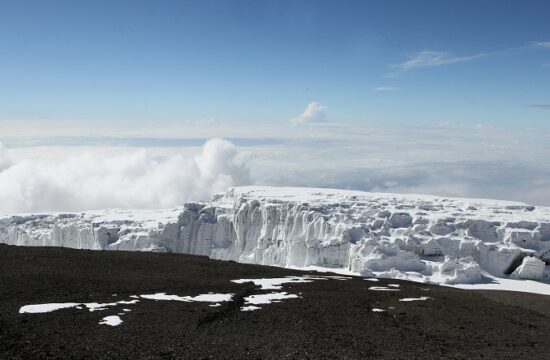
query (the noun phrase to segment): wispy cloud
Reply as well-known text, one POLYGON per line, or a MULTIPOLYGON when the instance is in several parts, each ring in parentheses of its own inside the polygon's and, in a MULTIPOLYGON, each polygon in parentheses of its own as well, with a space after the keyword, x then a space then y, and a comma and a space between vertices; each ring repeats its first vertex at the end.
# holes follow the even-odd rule
POLYGON ((290 120, 292 124, 299 125, 309 123, 318 123, 326 121, 326 113, 327 107, 316 101, 314 101, 309 103, 303 113, 296 117, 290 120))
POLYGON ((550 104, 527 104, 529 105, 525 105, 528 107, 540 109, 550 110, 550 104))
MULTIPOLYGON (((419 68, 432 67, 466 62, 489 56, 502 55, 517 51, 522 51, 529 48, 546 49, 550 49, 550 41, 530 41, 519 47, 512 47, 497 51, 487 52, 464 56, 457 56, 448 52, 440 51, 421 51, 413 55, 408 59, 402 63, 390 65, 390 67, 399 71, 406 71, 419 68)), ((542 66, 549 66, 550 64, 545 64, 542 66)))
POLYGON ((436 51, 421 51, 411 57, 407 60, 399 64, 390 65, 392 68, 404 71, 420 68, 433 67, 466 62, 474 60, 487 56, 487 54, 483 53, 466 56, 456 56, 448 52, 436 51))
POLYGON ((399 87, 389 86, 377 86, 379 87, 374 87, 373 90, 382 92, 389 91, 393 91, 401 89, 399 87))
POLYGON ((550 41, 532 41, 527 44, 531 47, 540 48, 546 49, 550 49, 550 41))

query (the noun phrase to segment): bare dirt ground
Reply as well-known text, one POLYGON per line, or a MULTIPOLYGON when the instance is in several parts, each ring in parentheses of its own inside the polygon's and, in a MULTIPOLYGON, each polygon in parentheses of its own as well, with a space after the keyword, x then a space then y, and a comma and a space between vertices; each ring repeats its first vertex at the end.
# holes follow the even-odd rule
POLYGON ((523 293, 471 291, 393 280, 367 281, 358 277, 347 281, 329 280, 284 285, 281 291, 298 294, 299 298, 262 306, 260 310, 244 312, 241 307, 246 296, 271 292, 250 284, 235 284, 230 280, 246 278, 266 278, 308 274, 291 270, 210 260, 204 257, 172 254, 90 251, 53 248, 25 248, 0 245, 0 359, 146 359, 391 359, 549 359, 550 297, 523 293), (203 302, 158 301, 141 299, 137 304, 110 307, 102 311, 71 308, 42 314, 20 314, 19 310, 23 305, 62 302, 110 302, 130 299, 131 295, 159 293, 194 296, 210 292, 234 294, 233 300, 214 308, 203 302), (102 318, 120 313, 123 308, 131 308, 120 317, 124 322, 116 327, 98 324, 102 318), (399 284, 399 291, 372 291, 369 287, 399 284), (401 302, 399 298, 431 297, 424 301, 401 302), (373 308, 384 308, 385 312, 372 312, 373 308))

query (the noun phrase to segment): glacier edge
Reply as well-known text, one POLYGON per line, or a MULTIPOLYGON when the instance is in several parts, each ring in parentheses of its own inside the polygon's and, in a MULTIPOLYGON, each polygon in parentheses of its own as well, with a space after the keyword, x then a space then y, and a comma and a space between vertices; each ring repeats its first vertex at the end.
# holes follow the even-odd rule
POLYGON ((58 246, 82 249, 146 251, 164 251, 208 256, 214 259, 297 268, 313 266, 343 269, 366 276, 378 276, 428 281, 445 284, 474 284, 486 281, 483 273, 502 278, 527 279, 550 282, 550 208, 530 206, 522 203, 492 200, 447 198, 438 196, 371 193, 356 191, 304 188, 280 188, 251 186, 231 188, 224 193, 216 195, 208 202, 192 202, 178 208, 158 211, 112 209, 77 213, 55 213, 0 216, 0 242, 20 246, 58 246))

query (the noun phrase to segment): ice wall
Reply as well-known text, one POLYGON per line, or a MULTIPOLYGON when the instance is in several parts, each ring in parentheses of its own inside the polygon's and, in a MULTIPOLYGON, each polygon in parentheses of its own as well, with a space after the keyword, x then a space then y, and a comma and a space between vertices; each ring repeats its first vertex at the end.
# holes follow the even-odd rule
POLYGON ((217 259, 269 265, 302 267, 317 266, 348 269, 359 274, 426 280, 442 283, 482 283, 484 272, 500 277, 550 281, 550 208, 536 207, 518 203, 492 200, 458 199, 419 195, 401 195, 322 189, 299 188, 239 187, 215 196, 209 203, 186 203, 183 208, 159 211, 113 210, 65 214, 41 214, 9 216, 0 219, 0 242, 25 246, 59 246, 87 249, 151 251, 164 251, 202 255, 217 259))

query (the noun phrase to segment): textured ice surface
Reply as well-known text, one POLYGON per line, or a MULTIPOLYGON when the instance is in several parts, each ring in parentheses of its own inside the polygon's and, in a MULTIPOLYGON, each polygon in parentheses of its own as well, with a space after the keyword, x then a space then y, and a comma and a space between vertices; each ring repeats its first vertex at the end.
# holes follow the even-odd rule
POLYGON ((544 261, 532 256, 526 256, 522 261, 521 265, 515 269, 511 276, 512 278, 519 279, 523 279, 542 280, 543 278, 546 265, 544 261))
POLYGON ((342 273, 448 284, 482 284, 493 278, 531 279, 546 282, 550 281, 550 208, 529 206, 521 203, 492 200, 447 198, 438 196, 387 194, 325 189, 299 188, 239 187, 215 196, 208 203, 187 203, 181 208, 159 211, 110 210, 79 213, 14 215, 0 218, 0 242, 16 245, 41 246, 60 246, 88 249, 162 251, 203 255, 216 259, 307 269, 329 268, 342 273))

